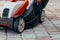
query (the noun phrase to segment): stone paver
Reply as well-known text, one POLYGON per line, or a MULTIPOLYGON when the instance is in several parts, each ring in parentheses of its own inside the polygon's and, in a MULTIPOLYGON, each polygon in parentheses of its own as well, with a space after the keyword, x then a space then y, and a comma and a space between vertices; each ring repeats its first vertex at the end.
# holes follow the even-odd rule
POLYGON ((27 31, 22 33, 22 38, 36 38, 35 34, 34 34, 33 30, 29 30, 27 31))
POLYGON ((38 37, 40 38, 36 38, 36 40, 53 40, 49 37, 38 37))
POLYGON ((25 39, 22 40, 35 40, 37 39, 29 38, 27 38, 25 39))
MULTIPOLYGON (((60 0, 49 0, 49 1, 45 9, 44 9, 46 14, 45 21, 44 23, 40 24, 38 24, 35 28, 26 30, 23 30, 25 31, 21 34, 16 33, 10 30, 7 31, 7 32, 4 30, 0 30, 0 40, 60 40, 60 0)), ((1 11, 1 7, 4 5, 1 5, 4 4, 5 0, 3 3, 2 2, 1 0, 0 2, 0 13, 1 11)))
POLYGON ((6 38, 6 34, 5 30, 0 30, 0 40, 5 40, 6 38))
POLYGON ((55 40, 60 40, 60 38, 54 38, 56 39, 52 39, 55 40))
POLYGON ((18 34, 12 31, 8 30, 7 31, 7 40, 21 40, 21 38, 20 34, 18 34))

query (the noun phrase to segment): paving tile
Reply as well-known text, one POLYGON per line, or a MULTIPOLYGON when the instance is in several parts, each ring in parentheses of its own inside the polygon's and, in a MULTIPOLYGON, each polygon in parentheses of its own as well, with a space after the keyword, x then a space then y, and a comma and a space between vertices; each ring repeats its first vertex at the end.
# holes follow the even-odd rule
POLYGON ((48 27, 54 27, 53 24, 47 23, 43 23, 43 26, 48 27))
POLYGON ((55 26, 48 20, 49 21, 46 21, 42 24, 46 27, 50 26, 49 27, 53 26, 51 27, 55 26))
POLYGON ((5 30, 0 30, 0 40, 5 40, 6 39, 6 35, 5 30))
POLYGON ((55 16, 60 20, 60 15, 59 16, 55 16))
POLYGON ((0 37, 0 40, 6 40, 6 38, 4 37, 0 37))
POLYGON ((60 34, 54 34, 50 36, 54 39, 55 38, 60 38, 59 36, 60 34))
POLYGON ((60 30, 59 32, 50 32, 49 31, 50 35, 60 34, 60 30))
POLYGON ((52 19, 52 20, 57 18, 55 17, 57 16, 49 16, 48 14, 47 18, 52 19))
POLYGON ((25 39, 22 40, 35 40, 37 39, 27 38, 25 39))
POLYGON ((55 40, 60 40, 60 38, 54 38, 56 39, 52 39, 55 40))
POLYGON ((60 25, 58 24, 59 25, 55 25, 59 30, 60 32, 60 25))
POLYGON ((45 28, 41 25, 40 24, 34 28, 32 29, 35 31, 45 31, 45 28))
POLYGON ((55 16, 49 11, 47 10, 49 9, 43 9, 45 10, 45 13, 48 17, 48 15, 51 16, 55 16))
POLYGON ((20 34, 17 33, 10 30, 8 30, 7 33, 7 40, 21 40, 21 38, 20 34))
POLYGON ((24 30, 23 34, 34 34, 33 29, 27 29, 29 30, 24 30))
POLYGON ((23 40, 21 38, 17 37, 11 37, 7 38, 7 40, 23 40))
POLYGON ((51 38, 47 37, 41 37, 37 38, 37 40, 51 40, 51 38))
POLYGON ((7 38, 12 37, 20 37, 20 34, 17 33, 9 30, 7 32, 7 38))
POLYGON ((6 30, 0 30, 0 35, 1 37, 5 37, 6 32, 4 31, 6 30))
POLYGON ((38 37, 49 36, 47 32, 45 31, 34 31, 37 38, 38 37))
MULTIPOLYGON (((56 5, 52 7, 55 9, 60 9, 58 8, 60 7, 56 5)), ((58 3, 53 3, 56 4, 58 3)), ((59 10, 57 10, 57 11, 58 11, 59 10)))
POLYGON ((22 34, 22 38, 36 38, 35 34, 34 34, 30 33, 32 34, 26 33, 27 34, 23 33, 22 34))
POLYGON ((22 38, 36 38, 36 37, 32 29, 28 30, 27 30, 21 34, 22 36, 22 38))
POLYGON ((60 20, 58 20, 54 19, 56 20, 51 20, 55 25, 60 24, 60 20))
POLYGON ((51 28, 52 27, 54 27, 53 23, 52 23, 49 21, 44 23, 43 22, 43 26, 51 28))
POLYGON ((57 28, 51 27, 52 28, 47 28, 46 27, 47 31, 52 32, 56 32, 54 31, 58 32, 59 30, 57 28))

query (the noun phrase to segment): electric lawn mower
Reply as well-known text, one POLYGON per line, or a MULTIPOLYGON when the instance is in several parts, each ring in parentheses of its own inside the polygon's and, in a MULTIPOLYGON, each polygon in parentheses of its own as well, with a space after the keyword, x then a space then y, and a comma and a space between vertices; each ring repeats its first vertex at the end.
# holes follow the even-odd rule
POLYGON ((24 29, 32 28, 32 26, 37 25, 35 24, 42 23, 44 21, 45 15, 45 11, 42 9, 45 8, 46 4, 47 4, 48 0, 10 0, 6 2, 5 2, 2 8, 0 8, 1 9, 0 12, 0 26, 4 27, 5 29, 5 27, 13 30, 16 32, 19 32, 20 33, 24 31, 24 29))

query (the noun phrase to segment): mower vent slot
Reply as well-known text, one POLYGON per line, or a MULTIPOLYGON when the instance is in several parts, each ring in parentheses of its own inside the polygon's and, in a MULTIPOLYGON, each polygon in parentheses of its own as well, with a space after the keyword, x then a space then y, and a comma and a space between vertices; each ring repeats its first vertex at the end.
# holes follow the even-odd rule
POLYGON ((3 17, 4 17, 8 18, 9 10, 8 8, 5 8, 3 12, 3 17))

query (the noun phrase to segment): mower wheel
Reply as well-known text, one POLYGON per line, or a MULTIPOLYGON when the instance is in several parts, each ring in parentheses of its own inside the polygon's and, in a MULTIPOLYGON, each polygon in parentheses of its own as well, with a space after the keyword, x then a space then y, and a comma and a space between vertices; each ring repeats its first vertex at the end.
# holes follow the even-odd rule
POLYGON ((20 18, 15 21, 14 24, 14 31, 19 32, 17 33, 22 33, 23 32, 25 27, 25 23, 24 19, 20 17, 20 18))
POLYGON ((42 12, 40 16, 39 17, 39 22, 42 23, 45 21, 45 11, 43 9, 42 12))

